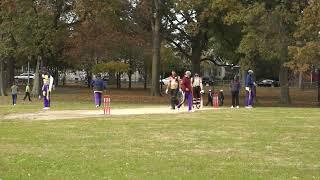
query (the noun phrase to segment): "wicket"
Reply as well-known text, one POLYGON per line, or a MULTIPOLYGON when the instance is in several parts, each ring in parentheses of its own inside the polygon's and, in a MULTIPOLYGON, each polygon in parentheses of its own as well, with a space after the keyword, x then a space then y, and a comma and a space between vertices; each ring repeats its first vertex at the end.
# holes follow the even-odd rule
POLYGON ((110 115, 111 114, 110 109, 111 111, 110 103, 111 99, 109 95, 105 95, 103 98, 104 104, 104 115, 110 115))
POLYGON ((218 93, 214 93, 213 96, 213 107, 215 108, 219 108, 219 102, 218 93))

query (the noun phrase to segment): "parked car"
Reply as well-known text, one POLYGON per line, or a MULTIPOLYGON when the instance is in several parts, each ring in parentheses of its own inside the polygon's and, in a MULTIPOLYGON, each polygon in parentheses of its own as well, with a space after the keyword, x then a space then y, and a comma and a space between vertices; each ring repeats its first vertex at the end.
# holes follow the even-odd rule
POLYGON ((35 74, 31 73, 30 72, 28 77, 28 73, 23 73, 17 76, 14 76, 15 79, 18 79, 27 80, 29 76, 29 79, 34 79, 35 78, 35 74))
POLYGON ((214 81, 208 77, 203 77, 202 79, 202 83, 204 86, 208 84, 211 86, 214 84, 214 81))
POLYGON ((269 79, 265 79, 261 81, 256 84, 260 87, 279 87, 279 82, 274 80, 269 79))

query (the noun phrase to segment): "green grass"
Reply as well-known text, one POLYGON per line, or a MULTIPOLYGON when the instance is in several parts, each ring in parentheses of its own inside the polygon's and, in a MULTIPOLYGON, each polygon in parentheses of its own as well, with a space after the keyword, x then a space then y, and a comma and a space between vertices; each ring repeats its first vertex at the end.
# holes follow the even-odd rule
POLYGON ((298 179, 320 179, 320 113, 318 109, 274 108, 257 108, 250 110, 245 109, 235 110, 222 110, 206 112, 187 113, 172 115, 152 115, 121 117, 107 117, 103 119, 69 120, 55 121, 0 121, 0 179, 159 179, 298 179))

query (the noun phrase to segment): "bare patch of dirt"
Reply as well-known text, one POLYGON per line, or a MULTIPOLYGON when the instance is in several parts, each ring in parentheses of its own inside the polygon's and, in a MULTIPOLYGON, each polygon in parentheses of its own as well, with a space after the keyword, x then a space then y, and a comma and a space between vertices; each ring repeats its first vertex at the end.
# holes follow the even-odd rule
MULTIPOLYGON (((67 110, 59 111, 43 110, 45 111, 41 111, 32 113, 10 114, 4 116, 2 120, 54 120, 71 119, 94 118, 105 117, 108 115, 104 115, 103 110, 67 110)), ((187 108, 182 108, 179 110, 171 110, 171 109, 167 107, 161 106, 162 107, 150 108, 144 108, 122 109, 111 109, 111 116, 123 116, 134 115, 155 114, 167 114, 182 113, 187 112, 187 108)), ((200 110, 212 110, 212 108, 204 108, 200 110)))

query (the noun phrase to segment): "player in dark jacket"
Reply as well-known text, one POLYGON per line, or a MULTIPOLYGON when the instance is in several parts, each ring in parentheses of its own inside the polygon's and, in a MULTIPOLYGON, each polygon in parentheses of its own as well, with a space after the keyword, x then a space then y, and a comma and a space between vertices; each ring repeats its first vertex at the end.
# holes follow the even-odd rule
POLYGON ((224 95, 223 90, 220 90, 219 94, 218 92, 219 106, 223 106, 224 102, 224 95))
POLYGON ((251 70, 249 70, 247 75, 245 85, 247 86, 245 87, 246 93, 246 103, 245 101, 246 108, 252 108, 254 100, 255 95, 254 92, 254 87, 255 89, 254 85, 253 76, 253 71, 251 70))
POLYGON ((101 75, 97 75, 95 81, 94 79, 91 83, 92 88, 93 87, 95 102, 96 107, 100 107, 101 105, 103 91, 106 89, 106 83, 101 79, 101 75))
POLYGON ((206 105, 207 107, 210 103, 211 106, 213 106, 213 94, 211 88, 208 93, 208 101, 206 105))
MULTIPOLYGON (((181 84, 182 90, 185 94, 185 99, 187 100, 188 106, 188 111, 191 112, 192 110, 192 88, 191 77, 191 73, 190 71, 186 71, 184 78, 182 80, 181 84)), ((180 108, 179 106, 178 108, 180 108)))
POLYGON ((232 96, 232 104, 231 108, 239 108, 239 93, 241 88, 241 84, 239 80, 239 76, 235 76, 233 80, 231 81, 230 85, 230 89, 232 96))

